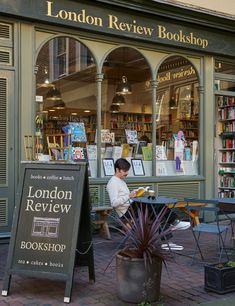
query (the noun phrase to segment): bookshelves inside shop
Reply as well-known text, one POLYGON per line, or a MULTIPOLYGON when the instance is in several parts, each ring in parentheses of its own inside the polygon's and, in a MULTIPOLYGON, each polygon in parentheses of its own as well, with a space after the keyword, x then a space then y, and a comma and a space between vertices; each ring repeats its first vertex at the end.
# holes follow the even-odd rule
POLYGON ((217 111, 217 119, 218 125, 217 129, 218 163, 218 197, 235 197, 235 93, 230 91, 220 92, 216 92, 215 96, 217 111))
POLYGON ((152 115, 150 114, 132 113, 128 113, 125 112, 121 113, 111 114, 110 123, 110 131, 115 133, 115 139, 116 141, 121 143, 125 143, 126 141, 125 129, 127 129, 136 130, 138 134, 138 138, 139 138, 143 135, 147 135, 151 140, 152 128, 152 115))

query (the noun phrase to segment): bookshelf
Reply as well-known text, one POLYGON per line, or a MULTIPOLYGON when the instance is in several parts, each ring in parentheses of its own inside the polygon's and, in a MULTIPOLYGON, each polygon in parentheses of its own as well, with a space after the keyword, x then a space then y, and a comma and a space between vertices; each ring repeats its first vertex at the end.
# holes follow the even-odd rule
POLYGON ((54 134, 61 133, 63 132, 62 127, 66 126, 69 122, 83 122, 85 126, 87 138, 88 143, 92 143, 95 141, 96 123, 96 118, 95 114, 90 116, 86 116, 77 118, 76 117, 66 116, 60 117, 54 116, 50 116, 45 120, 44 121, 43 128, 43 132, 45 135, 50 134, 54 134))
POLYGON ((152 129, 152 115, 150 114, 132 113, 128 113, 124 112, 122 113, 117 113, 111 114, 110 121, 110 131, 115 133, 115 140, 122 143, 126 142, 125 128, 126 129, 136 130, 138 134, 138 138, 145 134, 146 135, 151 139, 152 129))
POLYGON ((198 140, 198 118, 192 118, 188 119, 180 119, 180 126, 184 133, 185 137, 185 139, 190 141, 197 140, 198 140))
POLYGON ((231 92, 223 93, 216 92, 215 97, 216 104, 217 110, 217 137, 218 159, 218 197, 235 197, 235 93, 231 92))

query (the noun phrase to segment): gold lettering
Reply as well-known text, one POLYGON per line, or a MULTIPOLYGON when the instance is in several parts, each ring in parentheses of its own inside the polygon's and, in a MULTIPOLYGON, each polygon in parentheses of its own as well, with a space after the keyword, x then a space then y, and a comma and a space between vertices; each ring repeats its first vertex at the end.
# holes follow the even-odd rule
POLYGON ((203 49, 207 47, 208 45, 209 44, 207 39, 203 39, 200 37, 195 36, 193 32, 190 32, 189 35, 184 34, 182 30, 179 30, 178 33, 174 33, 167 31, 166 27, 162 26, 163 25, 158 25, 157 27, 158 31, 157 34, 159 38, 164 39, 171 40, 179 42, 186 44, 195 45, 203 48, 203 49))
POLYGON ((63 20, 67 20, 81 23, 85 23, 91 25, 103 27, 103 22, 102 18, 94 16, 88 15, 86 14, 86 10, 84 9, 78 14, 75 12, 74 12, 63 10, 58 11, 56 14, 53 14, 53 8, 52 6, 53 2, 51 1, 47 1, 47 16, 53 17, 55 18, 59 18, 63 20))
POLYGON ((75 21, 76 23, 77 19, 77 14, 74 12, 68 12, 68 20, 75 21))
POLYGON ((59 17, 64 20, 67 19, 68 19, 68 13, 64 10, 60 10, 59 13, 59 17))
POLYGON ((161 38, 165 39, 166 37, 166 33, 165 35, 166 28, 163 26, 158 25, 158 37, 161 38))
POLYGON ((85 12, 86 14, 85 9, 83 9, 80 14, 77 15, 77 21, 81 23, 85 23, 85 12))
POLYGON ((170 81, 171 79, 171 72, 168 72, 164 75, 160 75, 162 76, 158 75, 157 80, 159 83, 167 81, 170 81))
POLYGON ((137 26, 136 30, 138 34, 143 34, 143 27, 141 26, 137 26))
POLYGON ((151 36, 153 32, 154 29, 152 28, 146 27, 148 28, 144 27, 143 26, 144 32, 144 34, 147 35, 151 36))
POLYGON ((125 31, 126 29, 127 24, 123 23, 125 22, 120 22, 122 23, 119 23, 119 28, 121 31, 125 31))
POLYGON ((119 28, 117 24, 118 20, 118 18, 117 17, 113 15, 109 15, 109 26, 108 27, 113 29, 114 28, 118 30, 119 30, 119 28))
POLYGON ((47 1, 47 16, 58 18, 58 15, 52 15, 52 6, 53 2, 49 1, 47 1))
POLYGON ((113 15, 107 15, 109 16, 109 20, 108 27, 112 29, 115 29, 121 31, 125 31, 142 35, 143 34, 151 36, 154 29, 153 28, 145 27, 141 26, 136 24, 136 20, 133 20, 133 23, 131 23, 119 22, 119 18, 113 15))

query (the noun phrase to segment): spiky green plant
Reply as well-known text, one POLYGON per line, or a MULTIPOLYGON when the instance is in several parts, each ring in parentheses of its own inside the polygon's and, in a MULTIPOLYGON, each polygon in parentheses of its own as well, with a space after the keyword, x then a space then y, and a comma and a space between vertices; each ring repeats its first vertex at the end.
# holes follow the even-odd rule
POLYGON ((139 203, 137 208, 135 211, 132 207, 128 210, 129 216, 123 219, 119 218, 116 220, 120 227, 119 230, 124 236, 125 245, 124 246, 120 253, 125 256, 129 257, 138 258, 143 258, 146 265, 148 262, 152 263, 153 256, 158 258, 164 262, 166 257, 166 252, 162 251, 161 246, 163 237, 165 239, 172 231, 171 227, 167 227, 165 222, 166 218, 167 206, 164 206, 161 211, 157 214, 149 211, 148 206, 139 203))

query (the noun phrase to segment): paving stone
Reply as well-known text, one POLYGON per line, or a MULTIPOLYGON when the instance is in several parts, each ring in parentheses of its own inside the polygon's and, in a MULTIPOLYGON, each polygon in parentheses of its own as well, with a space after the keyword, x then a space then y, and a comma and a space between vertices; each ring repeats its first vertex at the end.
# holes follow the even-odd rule
MULTIPOLYGON (((184 245, 184 251, 179 254, 174 254, 174 260, 167 262, 167 270, 163 267, 161 286, 161 300, 151 304, 151 306, 193 306, 205 302, 211 302, 226 298, 235 298, 235 292, 221 296, 217 294, 204 289, 204 264, 196 260, 192 265, 192 261, 187 255, 192 252, 194 243, 190 231, 185 231, 179 231, 174 234, 174 242, 180 244, 184 245)), ((75 267, 74 278, 71 302, 68 306, 136 306, 136 304, 128 303, 118 300, 116 286, 117 282, 115 269, 115 259, 105 272, 105 268, 116 250, 121 237, 116 233, 112 233, 112 240, 108 241, 100 238, 96 233, 94 236, 94 253, 96 282, 90 282, 87 267, 75 267)), ((7 297, 0 296, 0 306, 65 306, 63 302, 65 286, 65 282, 61 281, 35 278, 13 275, 11 282, 10 292, 7 297)), ((2 285, 7 256, 8 248, 7 244, 0 244, 0 287, 2 285)), ((210 257, 214 254, 214 245, 206 248, 207 256, 210 257)), ((205 238, 206 243, 210 244, 211 241, 205 238)))

